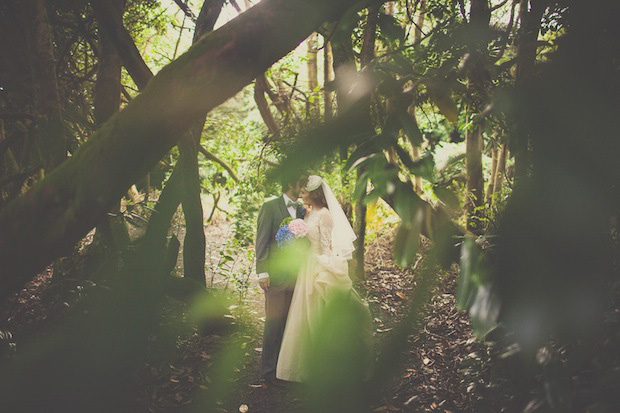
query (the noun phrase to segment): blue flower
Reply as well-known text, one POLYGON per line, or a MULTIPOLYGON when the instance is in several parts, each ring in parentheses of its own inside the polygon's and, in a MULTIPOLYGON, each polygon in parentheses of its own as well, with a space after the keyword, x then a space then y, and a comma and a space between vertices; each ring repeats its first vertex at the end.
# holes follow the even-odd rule
POLYGON ((306 214, 306 210, 302 204, 298 203, 297 206, 296 210, 297 218, 303 219, 304 218, 306 214))
POLYGON ((289 230, 288 226, 283 226, 278 229, 275 238, 278 246, 280 247, 285 244, 294 240, 294 234, 289 230))

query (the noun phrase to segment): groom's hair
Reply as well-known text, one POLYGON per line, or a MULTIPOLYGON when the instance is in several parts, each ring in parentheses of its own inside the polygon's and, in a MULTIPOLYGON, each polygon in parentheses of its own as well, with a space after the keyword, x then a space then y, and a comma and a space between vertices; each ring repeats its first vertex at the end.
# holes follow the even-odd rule
POLYGON ((307 181, 307 175, 302 173, 298 173, 296 174, 291 174, 283 175, 280 180, 281 185, 283 193, 288 191, 291 188, 295 187, 297 183, 301 180, 305 178, 307 181))

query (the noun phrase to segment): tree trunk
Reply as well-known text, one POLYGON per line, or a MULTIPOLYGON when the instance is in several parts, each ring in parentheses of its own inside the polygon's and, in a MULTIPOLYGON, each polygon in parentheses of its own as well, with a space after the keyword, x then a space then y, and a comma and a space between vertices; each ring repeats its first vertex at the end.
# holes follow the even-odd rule
MULTIPOLYGON (((366 191, 364 191, 359 198, 355 200, 355 213, 354 230, 357 236, 354 254, 356 276, 359 281, 365 279, 365 241, 367 207, 364 201, 366 195, 366 191)), ((380 6, 373 6, 369 8, 367 21, 364 29, 361 52, 361 64, 362 68, 368 65, 374 57, 375 48, 376 32, 380 6)), ((364 110, 363 118, 370 119, 371 115, 370 110, 370 96, 368 96, 361 110, 364 110)), ((357 180, 365 172, 363 168, 357 168, 357 180)), ((369 121, 369 128, 373 127, 369 121)))
POLYGON ((418 16, 415 22, 414 35, 414 44, 420 41, 422 34, 422 28, 424 24, 425 16, 425 12, 426 0, 420 0, 418 7, 418 16))
MULTIPOLYGON (((194 280, 206 288, 205 260, 206 248, 206 239, 204 231, 204 222, 201 198, 201 187, 198 160, 198 150, 205 121, 205 117, 201 117, 181 139, 178 146, 179 154, 181 192, 181 202, 185 219, 186 231, 183 246, 183 260, 184 276, 194 280)), ((224 0, 205 0, 201 8, 196 24, 196 28, 193 38, 193 43, 198 42, 203 35, 211 31, 221 12, 224 0)))
POLYGON ((105 28, 121 57, 124 66, 139 90, 144 90, 148 82, 153 78, 153 74, 142 58, 129 32, 125 29, 123 25, 118 23, 115 17, 118 13, 113 4, 102 0, 92 0, 91 3, 95 12, 99 25, 105 28))
MULTIPOLYGON (((425 19, 425 12, 426 0, 421 0, 418 5, 418 15, 415 24, 413 42, 415 44, 419 42, 421 38, 422 34, 421 28, 423 27, 425 19)), ((422 178, 416 175, 413 181, 414 185, 414 189, 416 193, 421 194, 423 190, 422 187, 422 178)), ((416 160, 420 158, 420 148, 414 146, 412 149, 412 159, 416 160)), ((409 112, 412 117, 417 121, 417 116, 415 102, 409 107, 409 112)))
POLYGON ((467 192, 466 207, 468 218, 468 229, 473 232, 477 232, 481 229, 480 224, 480 209, 483 205, 484 197, 484 183, 482 171, 482 152, 483 142, 481 128, 477 126, 466 133, 466 160, 467 182, 467 192))
MULTIPOLYGON (((493 188, 493 194, 500 194, 501 192, 503 180, 505 173, 507 154, 507 147, 506 142, 500 145, 496 170, 494 183, 493 188)), ((492 204, 494 204, 495 198, 492 199, 492 204)))
MULTIPOLYGON (((337 112, 339 115, 345 112, 354 104, 349 97, 347 84, 352 81, 353 77, 357 71, 355 57, 353 50, 353 44, 351 40, 353 29, 353 25, 349 23, 352 18, 350 15, 345 15, 341 21, 334 27, 330 43, 332 46, 332 59, 334 78, 334 83, 336 92, 337 112)), ((358 233, 361 228, 356 228, 356 221, 354 221, 354 229, 358 238, 356 241, 354 255, 352 263, 353 274, 355 278, 361 279, 362 275, 360 273, 363 269, 363 261, 364 249, 360 247, 360 243, 358 233)), ((346 159, 347 155, 342 149, 340 155, 341 159, 346 159)), ((343 185, 346 185, 346 175, 343 179, 343 185)), ((356 217, 360 213, 355 210, 356 217)))
MULTIPOLYGON (((535 64, 537 49, 537 41, 543 14, 550 0, 539 0, 533 1, 525 0, 521 0, 520 5, 520 13, 521 25, 520 23, 517 51, 517 62, 515 83, 519 85, 532 74, 535 64), (531 10, 528 9, 531 4, 531 10)), ((529 148, 530 137, 526 135, 524 131, 519 131, 513 144, 515 159, 515 184, 517 184, 526 177, 528 172, 530 163, 529 148)))
MULTIPOLYGON (((470 19, 468 26, 469 34, 471 39, 468 46, 469 51, 472 57, 472 65, 468 74, 468 87, 475 98, 475 102, 469 106, 471 115, 480 112, 486 102, 487 96, 486 88, 488 79, 484 66, 486 55, 486 34, 489 30, 490 12, 488 0, 471 0, 470 19)), ((467 222, 468 229, 474 232, 481 230, 481 207, 484 201, 484 181, 482 171, 482 153, 483 143, 482 126, 476 121, 466 133, 466 158, 467 180, 467 192, 466 196, 467 222)))
MULTIPOLYGON (((498 154, 499 150, 494 143, 491 149, 492 155, 491 175, 487 185, 485 196, 485 204, 490 204, 492 199, 494 187, 495 177, 497 172, 498 158, 498 154)), ((497 137, 497 133, 495 137, 497 137)))
POLYGON ((332 94, 329 83, 333 80, 334 76, 333 69, 333 60, 331 43, 326 37, 324 40, 323 52, 324 62, 323 84, 324 86, 324 120, 328 121, 333 118, 332 98, 332 94))
MULTIPOLYGON (((415 176, 413 181, 414 187, 414 189, 418 194, 422 194, 423 190, 422 183, 422 178, 418 176, 415 176)), ((420 148, 416 146, 415 145, 412 149, 412 158, 414 161, 420 159, 420 148)), ((413 106, 411 111, 410 109, 410 113, 413 112, 411 115, 415 120, 415 111, 413 106)))
MULTIPOLYGON (((204 125, 204 118, 196 121, 189 131, 181 140, 179 147, 180 156, 179 164, 174 167, 182 169, 176 180, 169 180, 161 195, 168 191, 177 198, 175 209, 182 203, 186 222, 186 238, 184 242, 184 268, 189 269, 188 276, 195 279, 202 284, 206 282, 204 277, 205 249, 206 240, 204 236, 202 204, 200 202, 200 181, 198 169, 197 150, 204 125), (168 185, 180 185, 182 188, 168 188, 168 185), (186 258, 197 261, 192 263, 185 262, 186 258)), ((114 35, 115 43, 123 58, 124 63, 135 83, 142 89, 153 76, 140 55, 131 37, 124 27, 109 20, 114 11, 113 7, 102 2, 93 2, 100 21, 108 26, 109 32, 114 35)), ((205 0, 198 17, 193 38, 195 44, 203 35, 211 31, 221 11, 223 0, 205 0)), ((163 236, 160 231, 147 231, 147 233, 163 236)), ((175 200, 169 200, 168 204, 173 204, 175 200)))
POLYGON ((208 36, 204 37, 187 52, 159 72, 140 95, 114 116, 70 158, 58 167, 26 195, 14 200, 0 211, 0 289, 0 299, 17 290, 54 259, 67 251, 99 222, 112 205, 132 183, 144 176, 176 143, 187 130, 210 110, 230 98, 279 59, 291 51, 326 19, 335 19, 356 3, 352 0, 316 0, 311 3, 304 0, 264 0, 208 36))
POLYGON ((318 81, 318 61, 317 57, 318 53, 318 33, 314 33, 306 39, 307 51, 307 63, 309 99, 307 102, 307 112, 310 118, 314 120, 318 119, 320 114, 319 96, 317 91, 318 81))
MULTIPOLYGON (((121 101, 121 69, 122 63, 119 55, 105 27, 100 27, 98 31, 99 42, 97 79, 95 84, 94 103, 94 113, 96 126, 100 127, 115 113, 119 110, 121 101)), ((130 239, 126 224, 120 213, 120 198, 110 211, 112 216, 107 216, 97 228, 96 237, 100 237, 104 250, 111 251, 114 255, 128 244, 130 239)), ((113 0, 113 4, 117 11, 116 19, 122 24, 122 18, 125 0, 113 0)))
POLYGON ((357 71, 355 56, 353 51, 352 34, 353 26, 348 24, 348 19, 345 17, 335 29, 331 39, 333 58, 333 65, 334 79, 336 94, 337 109, 338 113, 342 113, 348 109, 353 103, 349 95, 348 91, 357 71))
POLYGON ((201 189, 198 162, 197 158, 198 154, 197 146, 200 140, 200 133, 195 137, 193 133, 202 132, 202 128, 195 127, 183 136, 178 144, 181 184, 181 202, 185 219, 186 230, 183 247, 183 260, 184 276, 194 280, 206 287, 205 263, 206 241, 204 230, 203 213, 201 198, 201 189))
POLYGON ((65 126, 63 121, 57 82, 56 66, 45 0, 28 0, 25 5, 31 21, 31 33, 32 68, 35 97, 35 105, 41 117, 37 126, 39 144, 43 157, 43 165, 45 170, 49 172, 65 160, 67 143, 65 126))

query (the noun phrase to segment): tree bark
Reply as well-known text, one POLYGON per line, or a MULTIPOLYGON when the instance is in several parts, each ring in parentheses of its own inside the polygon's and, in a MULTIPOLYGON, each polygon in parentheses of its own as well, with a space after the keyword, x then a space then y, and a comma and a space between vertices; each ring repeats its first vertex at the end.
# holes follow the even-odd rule
POLYGON ((170 150, 193 123, 204 117, 207 112, 234 95, 275 62, 293 49, 325 20, 337 18, 356 2, 352 0, 333 1, 329 0, 264 0, 216 31, 204 37, 187 52, 159 72, 140 95, 114 116, 70 158, 57 168, 27 194, 13 201, 0 211, 0 299, 17 290, 55 258, 65 253, 101 220, 116 199, 120 198, 130 185, 143 176, 170 150))
MULTIPOLYGON (((426 0, 420 0, 418 7, 418 16, 415 22, 415 26, 414 33, 413 43, 416 44, 420 41, 422 34, 422 28, 424 24, 425 18, 425 12, 426 0)), ((422 194, 422 180, 420 176, 415 176, 413 181, 414 185, 414 189, 418 194, 422 194)), ((420 158, 420 148, 415 146, 412 149, 412 159, 416 160, 420 158)), ((412 117, 417 121, 417 116, 415 102, 409 107, 409 112, 412 117)))
MULTIPOLYGON (((198 159, 198 150, 205 121, 205 117, 201 117, 181 139, 178 145, 181 176, 181 202, 185 218, 186 230, 183 246, 183 256, 184 276, 192 279, 206 288, 205 260, 206 248, 206 238, 204 232, 204 221, 201 197, 201 189, 198 159)), ((205 0, 200 11, 193 38, 193 43, 198 42, 203 35, 211 31, 221 12, 224 0, 205 0)))
MULTIPOLYGON (((179 159, 181 191, 181 204, 185 221, 185 237, 183 241, 183 275, 194 280, 204 287, 207 286, 205 271, 206 240, 204 230, 204 218, 201 198, 200 171, 198 165, 198 149, 205 121, 204 117, 197 121, 181 139, 178 146, 179 150, 179 159)), ((205 0, 198 15, 192 43, 198 42, 203 35, 211 31, 221 12, 224 0, 205 0)))
POLYGON ((499 150, 494 144, 491 149, 492 155, 491 173, 489 181, 488 180, 487 187, 485 193, 485 204, 490 204, 492 199, 494 187, 495 177, 497 172, 498 158, 498 154, 499 150))
MULTIPOLYGON (((469 35, 471 39, 468 46, 469 51, 472 57, 472 65, 468 74, 468 86, 475 100, 469 110, 472 115, 480 112, 487 98, 486 88, 488 79, 484 67, 484 62, 486 58, 486 35, 489 29, 490 11, 488 0, 472 0, 470 8, 470 20, 468 26, 469 35)), ((483 142, 482 127, 476 119, 470 130, 466 131, 466 155, 467 185, 466 204, 468 229, 477 233, 481 228, 480 223, 481 207, 484 201, 484 181, 482 171, 482 154, 483 142)))
MULTIPOLYGON (((361 280, 365 279, 365 241, 367 207, 364 201, 366 195, 366 191, 364 191, 359 198, 355 200, 355 213, 354 230, 357 236, 354 254, 356 279, 361 280)), ((368 17, 364 29, 362 41, 361 56, 361 64, 362 68, 366 67, 374 57, 375 49, 376 31, 380 6, 373 6, 368 9, 368 17)), ((369 95, 360 110, 364 111, 362 119, 370 119, 371 115, 370 110, 370 97, 369 95)), ((365 172, 364 168, 357 168, 357 179, 365 172)), ((372 126, 369 121, 368 128, 372 130, 372 126)))
POLYGON ((117 13, 113 4, 100 0, 92 0, 91 3, 96 14, 99 25, 105 28, 121 57, 124 66, 138 88, 142 91, 153 76, 152 72, 148 67, 142 58, 138 49, 130 34, 121 23, 120 26, 115 17, 117 13))
MULTIPOLYGON (((188 269, 187 275, 201 283, 206 285, 204 274, 205 248, 206 240, 204 236, 202 204, 200 202, 200 181, 198 167, 197 155, 200 138, 204 124, 204 118, 196 121, 187 134, 182 137, 179 143, 180 158, 177 167, 181 170, 176 180, 169 180, 168 185, 180 185, 182 188, 164 188, 161 195, 168 190, 173 195, 178 197, 175 208, 182 202, 186 223, 186 238, 184 242, 184 268, 188 269), (197 260, 193 263, 185 263, 186 259, 197 260)), ((153 76, 138 51, 131 37, 122 24, 116 24, 112 21, 108 20, 115 10, 112 6, 103 2, 94 1, 95 9, 102 24, 107 24, 110 33, 114 35, 115 44, 122 55, 125 66, 132 77, 141 90, 153 76)), ((220 14, 223 4, 223 0, 205 0, 198 17, 193 38, 195 44, 203 35, 211 31, 220 14)), ((146 231, 161 236, 161 231, 146 231)), ((175 200, 169 200, 168 204, 173 204, 175 200)), ((162 225, 158 220, 157 224, 162 225)))
MULTIPOLYGON (((521 21, 519 31, 517 50, 517 62, 515 84, 519 85, 532 74, 535 65, 537 49, 537 41, 542 18, 544 11, 549 3, 549 0, 521 0, 520 5, 520 17, 521 21), (531 10, 528 11, 529 5, 531 5, 531 10)), ((513 145, 515 158, 515 183, 517 184, 526 177, 528 172, 530 163, 529 148, 530 137, 525 135, 522 131, 519 135, 513 145)))
POLYGON ((307 105, 307 113, 311 119, 318 119, 320 113, 319 96, 317 91, 318 81, 318 61, 317 57, 318 53, 318 33, 313 33, 306 39, 307 53, 308 90, 309 90, 307 105))
POLYGON ((205 263, 206 241, 204 230, 203 213, 201 198, 201 190, 199 170, 197 156, 204 117, 199 127, 194 127, 182 137, 178 144, 179 152, 179 161, 181 175, 181 202, 185 219, 185 226, 186 230, 183 247, 183 262, 184 276, 194 280, 206 287, 205 263))
POLYGON ((323 51, 324 65, 323 81, 324 106, 324 120, 328 121, 333 118, 333 114, 332 95, 330 82, 334 79, 333 66, 333 59, 331 43, 326 37, 324 41, 323 51))
MULTIPOLYGON (((504 143, 500 145, 498 157, 497 165, 493 187, 493 193, 496 194, 502 193, 501 192, 503 180, 505 173, 507 154, 507 145, 504 143)), ((492 204, 496 203, 495 202, 495 198, 492 198, 492 204)))
POLYGON ((338 113, 342 113, 348 109, 353 103, 348 92, 352 81, 357 71, 355 56, 353 50, 353 44, 351 39, 353 27, 347 23, 349 23, 345 17, 336 27, 331 40, 333 56, 333 65, 334 79, 336 94, 337 109, 338 113))
MULTIPOLYGON (((121 71, 122 63, 119 55, 105 27, 100 27, 98 31, 99 42, 97 79, 95 84, 94 103, 94 113, 96 126, 100 127, 115 113, 119 110, 121 102, 121 71)), ((97 233, 106 250, 112 251, 113 254, 126 246, 130 241, 128 230, 120 211, 120 198, 111 209, 111 216, 106 217, 97 228, 97 233)), ((115 0, 111 1, 117 12, 116 19, 121 25, 125 0, 115 0)))
POLYGON ((466 132, 466 160, 467 182, 467 190, 466 207, 468 218, 468 229, 473 232, 477 232, 480 228, 480 219, 479 221, 480 212, 479 208, 483 205, 484 197, 484 183, 482 169, 482 151, 483 143, 482 134, 479 126, 475 126, 473 129, 466 132))
POLYGON ((39 144, 43 157, 44 168, 48 173, 66 159, 67 137, 63 119, 57 82, 56 67, 52 41, 45 0, 28 0, 24 6, 30 15, 31 25, 31 41, 32 69, 35 101, 35 105, 41 116, 37 123, 39 144))

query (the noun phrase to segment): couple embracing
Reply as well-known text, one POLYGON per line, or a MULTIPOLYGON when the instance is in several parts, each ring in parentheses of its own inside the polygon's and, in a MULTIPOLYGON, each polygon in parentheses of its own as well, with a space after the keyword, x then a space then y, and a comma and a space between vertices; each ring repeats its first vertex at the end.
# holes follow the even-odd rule
POLYGON ((313 175, 302 177, 283 177, 282 182, 282 195, 264 203, 259 213, 256 243, 256 269, 261 287, 265 294, 265 310, 266 314, 262 355, 262 378, 267 385, 277 380, 306 382, 309 374, 308 360, 312 349, 313 338, 319 333, 316 329, 323 309, 334 294, 345 294, 360 309, 363 320, 361 327, 364 331, 365 343, 370 348, 372 340, 372 319, 367 306, 360 298, 352 287, 352 282, 348 274, 348 261, 352 256, 356 236, 342 208, 328 185, 321 177, 313 175), (304 220, 309 247, 293 277, 281 270, 280 266, 274 264, 274 258, 280 253, 276 235, 282 223, 289 218, 304 220))

